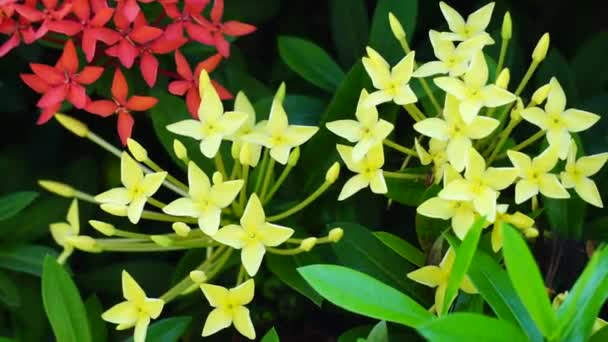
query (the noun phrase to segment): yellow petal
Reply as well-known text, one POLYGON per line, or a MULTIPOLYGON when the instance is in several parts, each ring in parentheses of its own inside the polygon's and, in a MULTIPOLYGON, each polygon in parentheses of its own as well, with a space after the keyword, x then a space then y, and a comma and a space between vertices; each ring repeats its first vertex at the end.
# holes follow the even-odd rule
POLYGON ((575 190, 578 195, 585 201, 599 208, 603 208, 603 205, 601 197, 595 183, 591 179, 584 177, 577 182, 575 186, 575 190))
POLYGON ((67 217, 67 221, 71 227, 73 234, 79 234, 80 227, 79 220, 79 215, 78 200, 75 198, 71 203, 71 204, 68 210, 67 217))
POLYGON ((244 336, 252 340, 256 338, 255 330, 252 322, 250 316, 249 311, 246 307, 240 306, 233 309, 233 322, 236 329, 244 336))
POLYGON ((363 57, 362 60, 363 65, 368 74, 371 79, 373 84, 376 89, 384 89, 390 80, 390 72, 388 63, 374 50, 370 47, 367 47, 366 50, 369 57, 363 57))
POLYGON ((210 312, 205 322, 202 333, 202 336, 205 337, 209 336, 225 328, 229 327, 232 323, 232 313, 227 309, 222 309, 216 308, 210 312))
POLYGON ((369 180, 370 184, 370 188, 373 193, 380 194, 384 194, 388 192, 388 190, 382 170, 377 170, 369 180))
POLYGON ((199 93, 201 100, 201 104, 198 110, 198 117, 201 118, 201 121, 206 120, 212 120, 216 119, 220 117, 224 111, 222 103, 217 92, 211 83, 209 76, 204 69, 199 76, 199 93))
POLYGON ((444 272, 445 273, 450 273, 454 262, 455 260, 456 254, 453 248, 449 247, 441 261, 439 266, 444 272))
POLYGON ((131 189, 135 187, 141 183, 144 177, 143 172, 140 167, 138 163, 134 160, 125 152, 123 152, 121 158, 121 182, 126 188, 131 189))
POLYGON ((544 196, 552 198, 562 199, 570 197, 569 193, 564 188, 559 181, 556 175, 552 174, 545 174, 540 177, 539 184, 539 190, 544 196))
POLYGON ((427 165, 431 163, 432 162, 432 158, 430 154, 421 146, 417 138, 415 138, 415 148, 418 158, 419 158, 422 165, 427 165))
POLYGON ((214 185, 211 189, 210 194, 211 199, 219 208, 224 208, 230 205, 234 200, 239 193, 244 184, 244 180, 232 180, 234 181, 223 182, 219 184, 214 185))
POLYGON ((503 244, 503 240, 502 223, 495 223, 491 234, 491 239, 492 251, 497 252, 502 248, 503 244))
POLYGON ((231 111, 233 112, 227 112, 222 115, 220 121, 221 128, 223 136, 228 136, 234 134, 245 122, 249 117, 247 113, 245 112, 231 111))
POLYGON ((164 181, 164 180, 168 172, 157 172, 155 173, 151 173, 145 176, 141 184, 144 194, 149 197, 153 195, 160 187, 164 181))
POLYGON ((496 211, 496 200, 498 196, 497 192, 489 188, 485 188, 481 191, 479 191, 477 195, 473 200, 474 207, 478 213, 486 217, 486 221, 493 222, 495 217, 496 211))
POLYGON ((398 89, 397 93, 394 98, 394 102, 399 105, 404 105, 414 103, 418 101, 417 97, 414 92, 409 85, 403 85, 398 88, 398 89))
POLYGON ((461 172, 465 169, 465 166, 468 159, 468 155, 470 150, 472 146, 471 140, 465 137, 460 136, 449 140, 446 151, 448 161, 449 161, 456 171, 461 172))
POLYGON ((431 61, 421 65, 414 71, 413 76, 418 78, 422 78, 431 76, 439 74, 444 74, 449 72, 449 70, 445 63, 441 61, 431 61))
POLYGON ((529 180, 521 179, 516 183, 515 192, 515 202, 518 204, 522 203, 525 201, 538 194, 539 190, 538 184, 529 180))
POLYGON ((266 246, 275 247, 283 243, 293 235, 294 231, 293 229, 270 223, 266 223, 258 227, 258 234, 257 238, 266 246))
POLYGON ((207 207, 205 211, 200 214, 198 222, 200 228, 206 235, 212 236, 217 233, 220 223, 221 209, 214 207, 207 207))
POLYGON ((146 337, 147 333, 147 329, 150 322, 150 320, 148 317, 139 318, 135 326, 134 333, 134 342, 145 342, 146 337))
POLYGON ((516 96, 508 91, 499 87, 495 85, 489 85, 484 87, 481 91, 481 96, 483 100, 483 106, 493 108, 498 107, 512 102, 516 100, 516 96))
POLYGON ((484 31, 487 27, 490 21, 494 7, 494 2, 491 2, 486 5, 480 8, 468 16, 466 24, 469 30, 473 32, 479 32, 484 31))
POLYGON ((460 286, 460 289, 467 293, 471 294, 475 294, 478 293, 478 292, 473 283, 468 275, 465 275, 460 286))
POLYGON ((149 314, 151 318, 155 319, 159 317, 163 309, 164 305, 164 301, 161 299, 151 298, 147 298, 142 305, 142 309, 149 314))
POLYGON ((487 82, 488 76, 488 69, 484 54, 480 49, 473 55, 470 66, 468 71, 464 74, 463 79, 467 87, 471 89, 479 89, 484 86, 487 82))
POLYGON ((445 275, 439 267, 434 265, 429 265, 408 273, 407 277, 414 281, 429 287, 435 287, 447 281, 445 275))
POLYGON ((360 161, 355 161, 352 156, 353 156, 353 148, 349 146, 345 145, 337 144, 336 147, 339 154, 341 158, 344 162, 349 170, 353 172, 358 172, 360 171, 362 162, 360 161))
POLYGON ((523 153, 518 151, 508 150, 507 155, 511 162, 514 166, 518 170, 521 177, 525 177, 527 173, 532 167, 532 161, 529 156, 523 153))
POLYGON ((129 218, 130 222, 134 224, 138 223, 140 219, 144 209, 145 204, 147 200, 147 197, 143 196, 139 196, 135 198, 134 198, 128 206, 127 213, 127 217, 129 218))
POLYGON ((475 214, 471 205, 471 204, 464 202, 460 202, 460 208, 457 209, 451 221, 452 227, 455 234, 459 239, 463 240, 473 224, 475 220, 475 214))
POLYGON ((216 285, 204 283, 200 285, 200 287, 205 297, 211 306, 217 308, 223 308, 227 307, 231 304, 229 298, 229 292, 226 288, 216 285))
POLYGON ((274 101, 273 102, 266 129, 271 136, 282 135, 288 127, 288 118, 283 106, 280 102, 274 101))
POLYGON ((476 116, 471 122, 466 129, 468 137, 472 139, 481 139, 486 137, 490 135, 498 126, 500 122, 493 118, 480 116, 476 116))
POLYGON ((217 153, 220 147, 222 140, 222 136, 218 134, 214 134, 205 137, 200 144, 200 150, 203 155, 208 158, 214 158, 217 153))
POLYGON ((249 303, 253 300, 254 296, 255 286, 254 279, 249 279, 238 286, 229 290, 229 301, 231 305, 236 306, 241 306, 245 305, 249 303))
POLYGON ((358 174, 348 180, 344 185, 339 195, 338 200, 341 201, 351 196, 362 189, 369 185, 369 180, 362 175, 358 174))
POLYGON ((559 159, 566 159, 568 154, 570 142, 571 142, 571 136, 567 129, 563 128, 557 128, 555 129, 549 129, 546 135, 549 145, 557 149, 559 159))
POLYGON ((374 124, 378 121, 378 112, 376 106, 369 106, 365 105, 367 98, 369 94, 366 89, 362 89, 359 97, 355 113, 356 118, 362 126, 370 126, 374 124))
POLYGON ((241 256, 241 260, 244 267, 248 274, 253 277, 259 269, 263 259, 265 252, 265 247, 261 242, 257 241, 252 241, 242 247, 241 256))
POLYGON ((446 61, 448 59, 453 55, 455 48, 454 43, 448 40, 442 39, 440 33, 434 30, 429 30, 429 39, 433 47, 434 53, 437 58, 442 61, 446 61))
POLYGON ((535 170, 540 173, 546 173, 552 170, 555 166, 558 160, 558 152, 556 148, 550 146, 544 150, 539 156, 535 157, 532 161, 532 165, 535 170))
POLYGON ((439 3, 441 11, 445 19, 448 24, 449 28, 452 32, 458 32, 456 33, 462 32, 465 28, 465 22, 462 16, 455 10, 444 2, 443 1, 439 3))
POLYGON ((192 138, 196 140, 202 140, 202 135, 201 124, 198 120, 188 119, 186 120, 180 121, 169 125, 165 128, 171 132, 179 135, 186 136, 192 138))
POLYGON ((383 166, 384 162, 384 156, 382 144, 376 144, 375 146, 371 147, 367 154, 365 155, 364 160, 364 166, 372 170, 379 169, 383 166))
POLYGON ((481 99, 475 98, 466 98, 459 104, 459 109, 462 119, 466 123, 470 123, 475 119, 483 105, 481 99))
POLYGON ((455 202, 439 198, 440 197, 432 197, 419 205, 416 210, 419 214, 427 217, 436 218, 446 220, 451 218, 455 213, 455 202))
POLYGON ((101 315, 102 319, 108 322, 116 324, 130 325, 131 326, 135 324, 138 318, 138 311, 137 306, 133 303, 126 301, 115 305, 101 315))
POLYGON ((291 147, 299 146, 299 145, 303 144, 307 141, 318 131, 318 127, 297 125, 291 125, 286 132, 286 136, 289 138, 291 147))
POLYGON ((243 247, 246 237, 246 233, 241 226, 232 224, 224 227, 218 230, 216 234, 212 235, 213 239, 221 243, 229 246, 236 249, 240 249, 243 247))
POLYGON ((535 222, 533 219, 526 215, 520 212, 516 212, 506 217, 505 221, 511 224, 519 229, 525 229, 532 228, 535 222))
POLYGON ((496 190, 502 190, 513 184, 518 175, 518 171, 516 168, 500 167, 497 168, 491 167, 484 172, 483 181, 492 188, 496 190))
POLYGON ((210 190, 210 181, 208 177, 195 163, 191 161, 188 165, 188 173, 189 193, 193 200, 196 201, 207 198, 210 190))
POLYGON ((450 77, 438 77, 433 79, 434 83, 441 89, 447 93, 461 100, 467 97, 467 89, 464 83, 460 80, 456 78, 450 77))
POLYGON ((246 229, 249 227, 256 227, 265 223, 266 216, 261 203, 257 195, 254 192, 250 197, 245 208, 243 215, 240 220, 241 225, 246 229))
POLYGON ((127 271, 123 270, 122 273, 122 289, 124 298, 129 301, 137 304, 142 303, 146 297, 146 295, 144 291, 130 275, 127 271))
POLYGON ((239 156, 239 160, 242 165, 247 165, 252 167, 256 167, 259 162, 261 154, 261 147, 260 145, 248 142, 244 142, 240 150, 239 156))
POLYGON ((477 150, 473 148, 469 148, 468 154, 468 158, 465 173, 465 177, 467 180, 474 181, 482 177, 486 168, 485 160, 477 150))
POLYGON ((181 216, 198 217, 199 213, 197 209, 195 208, 194 204, 190 198, 180 198, 173 201, 161 209, 167 214, 177 216, 181 216))
POLYGON ((365 107, 374 107, 386 102, 388 102, 393 100, 393 95, 392 95, 386 91, 382 90, 372 92, 369 96, 368 95, 362 105, 365 107))
POLYGON ((565 110, 566 106, 566 97, 564 92, 561 86, 554 76, 550 81, 550 90, 545 107, 545 112, 550 113, 560 114, 565 110))
POLYGON ((576 167, 583 175, 588 177, 593 175, 597 173, 604 165, 608 159, 608 153, 602 153, 598 154, 587 156, 582 157, 576 161, 576 167))
POLYGON ((412 72, 414 67, 415 59, 415 51, 411 51, 392 68, 391 75, 391 79, 394 84, 401 85, 408 83, 411 78, 412 72))
POLYGON ((549 123, 549 119, 546 113, 541 109, 537 107, 532 107, 524 109, 519 114, 527 121, 537 126, 542 130, 547 130, 549 123))
POLYGON ((595 124, 601 117, 593 113, 581 110, 575 109, 568 109, 561 114, 562 118, 569 132, 580 132, 586 130, 595 124))
POLYGON ((358 141, 361 137, 361 131, 359 122, 352 120, 339 120, 327 123, 326 126, 331 132, 353 143, 358 141))
POLYGON ((270 156, 278 162, 283 165, 285 165, 288 161, 291 149, 291 147, 287 145, 280 145, 278 146, 273 146, 270 151, 270 156))
POLYGON ((382 142, 372 138, 365 138, 363 139, 362 139, 353 147, 352 152, 352 158, 354 162, 358 162, 362 160, 367 153, 368 153, 370 149, 376 145, 381 143, 382 142))
POLYGON ((66 242, 66 237, 76 234, 70 225, 66 223, 51 223, 50 226, 50 231, 55 242, 60 246, 64 246, 66 242))
POLYGON ((465 180, 454 180, 448 184, 439 192, 438 197, 449 200, 468 201, 474 199, 475 195, 472 193, 470 184, 465 180))
POLYGON ((439 140, 444 141, 448 140, 448 128, 446 123, 444 120, 437 118, 428 118, 418 122, 413 126, 416 131, 422 134, 439 140))
POLYGON ((234 111, 247 113, 251 125, 255 125, 255 117, 256 119, 255 111, 251 103, 246 95, 243 91, 239 91, 235 99, 234 107, 234 111))
POLYGON ((131 193, 128 189, 124 188, 114 188, 97 195, 95 198, 96 201, 102 203, 107 203, 120 205, 124 205, 128 204, 131 200, 131 193))

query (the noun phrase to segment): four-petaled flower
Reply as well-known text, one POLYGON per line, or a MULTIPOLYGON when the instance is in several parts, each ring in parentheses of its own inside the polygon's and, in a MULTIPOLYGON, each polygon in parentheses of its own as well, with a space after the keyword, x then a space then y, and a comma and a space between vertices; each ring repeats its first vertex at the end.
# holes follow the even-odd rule
POLYGON ((96 244, 95 240, 88 236, 79 235, 80 229, 78 203, 77 199, 74 199, 71 204, 68 211, 66 220, 67 222, 54 223, 50 224, 50 231, 53 238, 57 244, 63 247, 63 251, 57 259, 59 263, 64 263, 67 258, 72 254, 74 248, 94 253, 96 252, 100 252, 101 250, 96 244))
POLYGON ((597 173, 601 169, 608 159, 608 153, 603 153, 587 156, 583 156, 576 160, 577 145, 573 140, 570 144, 570 149, 565 169, 560 175, 562 183, 565 188, 574 188, 576 192, 582 199, 591 204, 598 207, 603 208, 603 203, 596 185, 589 177, 597 173))
POLYGON ((249 310, 244 306, 251 302, 254 296, 255 286, 254 279, 249 279, 235 288, 227 289, 220 286, 209 284, 201 284, 200 287, 209 303, 214 308, 209 314, 205 322, 202 334, 203 338, 209 336, 233 324, 239 333, 252 340, 256 337, 255 330, 251 320, 249 310))
POLYGON ((372 192, 379 194, 384 194, 388 191, 384 177, 382 167, 384 164, 384 155, 381 143, 372 147, 364 156, 361 160, 356 161, 352 158, 353 152, 353 148, 349 146, 337 144, 337 149, 342 159, 350 171, 358 173, 345 183, 338 197, 339 201, 346 199, 362 189, 369 186, 372 192))
POLYGON ((389 64, 380 54, 370 47, 366 48, 368 56, 362 58, 363 65, 372 81, 373 85, 377 90, 370 94, 364 104, 364 106, 373 106, 392 101, 399 105, 404 105, 416 102, 417 98, 413 91, 409 85, 413 70, 415 61, 415 51, 409 53, 391 69, 389 64))
POLYGON ((140 51, 141 46, 163 36, 163 30, 148 25, 145 18, 140 11, 133 22, 124 19, 120 20, 121 16, 114 14, 114 23, 118 32, 121 36, 119 40, 113 45, 106 49, 106 53, 110 56, 117 57, 123 66, 127 68, 131 68, 140 51))
POLYGON ((489 34, 485 31, 490 21, 494 7, 494 1, 480 8, 468 16, 466 22, 460 14, 444 2, 440 2, 440 9, 451 31, 451 32, 442 32, 442 38, 447 40, 458 41, 464 41, 479 36, 483 37, 488 42, 485 44, 493 44, 494 41, 489 34))
POLYGON ((252 167, 256 167, 260 159, 262 146, 258 144, 246 141, 244 137, 252 133, 256 128, 256 114, 252 105, 244 92, 240 91, 236 97, 234 107, 235 111, 246 113, 248 116, 239 129, 230 137, 233 141, 231 149, 231 153, 234 159, 238 159, 241 165, 247 165, 252 167))
POLYGON ((495 220, 493 224, 493 229, 491 235, 491 243, 493 251, 496 252, 502 248, 503 244, 503 236, 502 227, 503 223, 507 223, 527 234, 529 232, 535 231, 534 225, 535 221, 528 216, 518 211, 512 214, 508 214, 507 212, 509 205, 505 204, 497 204, 497 211, 495 220))
POLYGON ((421 164, 426 166, 433 162, 433 180, 435 184, 439 183, 442 180, 446 167, 450 166, 446 152, 447 142, 432 138, 429 141, 429 148, 428 152, 421 146, 417 138, 415 138, 415 149, 421 164))

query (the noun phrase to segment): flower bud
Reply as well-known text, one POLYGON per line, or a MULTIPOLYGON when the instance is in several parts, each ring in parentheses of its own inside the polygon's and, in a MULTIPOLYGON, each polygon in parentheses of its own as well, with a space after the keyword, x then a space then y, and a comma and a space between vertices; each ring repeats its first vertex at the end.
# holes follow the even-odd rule
POLYGON ((547 83, 536 90, 533 94, 531 99, 534 105, 540 104, 546 100, 548 96, 551 89, 550 84, 551 83, 547 83))
POLYGON ((56 119, 62 126, 76 135, 80 137, 86 137, 89 131, 88 127, 82 122, 64 114, 56 113, 54 116, 56 119))
POLYGON ((192 281, 197 284, 205 283, 207 280, 208 279, 204 271, 196 270, 189 272, 189 275, 192 281))
POLYGON ((173 240, 166 236, 162 235, 153 235, 149 237, 151 238, 150 239, 158 245, 164 247, 168 247, 172 245, 173 244, 173 240))
POLYGON ((96 240, 89 236, 70 236, 66 238, 66 242, 77 249, 88 252, 93 253, 98 253, 103 250, 97 245, 96 240))
POLYGON ((64 197, 70 198, 75 196, 76 190, 70 186, 66 184, 58 182, 47 180, 39 180, 38 183, 41 187, 50 192, 58 195, 64 197))
POLYGON ((297 163, 299 159, 300 155, 300 149, 301 148, 297 147, 295 148, 294 148, 289 157, 287 163, 289 166, 294 167, 297 163))
POLYGON ((216 171, 216 172, 213 173, 212 177, 212 181, 214 185, 221 184, 223 181, 223 177, 221 173, 216 171))
POLYGON ((127 208, 125 205, 107 204, 101 204, 100 207, 102 210, 112 215, 122 217, 126 217, 127 215, 127 208))
POLYGON ((317 242, 317 238, 315 237, 310 237, 303 240, 302 241, 299 248, 304 251, 307 252, 308 252, 315 246, 317 242))
POLYGON ((90 220, 88 221, 91 226, 102 234, 106 236, 111 236, 115 235, 115 227, 111 224, 105 222, 94 220, 90 220))
POLYGON ((134 140, 130 138, 128 138, 127 142, 127 146, 129 150, 135 159, 140 162, 143 162, 148 160, 148 154, 145 148, 140 144, 134 140))
POLYGON ((186 148, 180 140, 174 139, 173 142, 173 149, 175 154, 178 159, 183 160, 187 160, 188 158, 188 153, 186 148))
POLYGON ((529 228, 524 230, 524 234, 526 238, 531 239, 538 237, 539 233, 539 231, 535 228, 529 228))
POLYGON ((507 40, 511 39, 512 35, 512 23, 511 16, 509 11, 507 11, 504 16, 503 19, 501 33, 501 37, 502 39, 507 40))
POLYGON ((340 166, 339 162, 334 162, 334 164, 327 170, 325 178, 326 182, 331 183, 329 184, 334 183, 337 179, 340 173, 340 166))
POLYGON ((338 227, 330 230, 328 234, 328 240, 330 240, 332 242, 338 242, 343 237, 344 233, 343 229, 338 227))
POLYGON ((545 59, 546 56, 548 51, 550 42, 550 38, 549 33, 545 33, 539 40, 536 46, 533 51, 532 56, 533 61, 537 62, 538 63, 545 59))
POLYGON ((510 79, 510 72, 508 68, 504 68, 500 73, 497 78, 495 83, 498 87, 503 89, 507 89, 510 79))
POLYGON ((396 39, 400 41, 405 40, 406 36, 406 34, 401 24, 394 14, 390 11, 388 16, 389 20, 389 24, 392 32, 396 39))
POLYGON ((511 120, 516 121, 522 120, 521 119, 521 112, 522 112, 524 108, 522 100, 518 97, 514 106, 512 109, 510 114, 511 120))
POLYGON ((189 234, 191 230, 191 228, 186 224, 182 222, 176 222, 172 224, 172 228, 178 236, 183 237, 187 237, 189 234))

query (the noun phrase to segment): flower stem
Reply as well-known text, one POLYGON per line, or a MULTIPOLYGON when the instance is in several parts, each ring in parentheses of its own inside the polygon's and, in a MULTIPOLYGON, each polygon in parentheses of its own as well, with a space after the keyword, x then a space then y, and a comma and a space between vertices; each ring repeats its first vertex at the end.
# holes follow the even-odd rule
POLYGON ((388 139, 383 139, 383 144, 398 151, 411 156, 418 157, 418 156, 415 150, 406 147, 399 144, 388 139))
POLYGON ((494 147, 490 146, 484 153, 486 156, 491 150, 492 152, 487 160, 487 165, 491 165, 496 158, 502 147, 506 141, 509 137, 512 131, 521 121, 521 119, 516 120, 511 120, 505 129, 500 135, 498 141, 494 147))
POLYGON ((523 78, 519 84, 514 94, 517 96, 519 96, 531 78, 537 68, 539 64, 539 62, 533 60, 526 72, 523 78))
POLYGON ((290 216, 298 212, 303 209, 316 199, 322 194, 333 184, 329 182, 325 182, 304 200, 293 207, 281 213, 268 217, 267 220, 269 222, 278 221, 285 218, 290 216))
POLYGON ((422 111, 414 104, 408 104, 403 106, 404 108, 408 113, 414 120, 414 121, 418 122, 425 119, 426 117, 422 111))
POLYGON ((217 171, 221 173, 224 179, 228 178, 227 177, 227 176, 224 163, 223 160, 223 158, 220 151, 218 151, 215 156, 214 159, 215 166, 217 171))
POLYGON ((257 176, 255 185, 254 189, 254 193, 258 193, 262 184, 262 181, 264 177, 264 175, 266 171, 267 166, 269 157, 269 149, 264 149, 264 152, 262 160, 260 165, 260 170, 257 176))
POLYGON ((418 78, 419 81, 423 89, 424 90, 436 111, 437 116, 441 113, 442 109, 437 99, 433 93, 430 87, 424 78, 418 78))
MULTIPOLYGON (((545 135, 545 131, 538 131, 538 132, 528 138, 522 142, 518 144, 509 150, 519 151, 525 148, 540 139, 545 135)), ((505 153, 502 153, 497 159, 501 159, 507 156, 505 153)))
POLYGON ((384 171, 383 172, 384 177, 388 178, 401 179, 411 179, 415 180, 420 179, 425 179, 427 175, 423 174, 411 174, 398 172, 384 171))
POLYGON ((242 214, 243 209, 245 205, 247 194, 247 190, 249 178, 249 165, 243 165, 242 175, 243 177, 244 184, 240 191, 238 205, 239 211, 235 210, 235 214, 239 215, 242 214))
POLYGON ((271 158, 268 163, 266 169, 262 186, 260 193, 260 198, 262 201, 265 197, 273 174, 275 159, 271 158))
POLYGON ((498 77, 498 75, 502 70, 504 63, 508 46, 509 44, 510 39, 502 39, 500 52, 496 70, 496 77, 498 77))
POLYGON ((151 197, 150 196, 147 200, 148 203, 162 210, 166 205, 166 204, 159 201, 151 197))
POLYGON ((265 247, 267 251, 273 254, 282 255, 296 255, 301 253, 304 252, 300 247, 298 247, 290 249, 282 249, 269 247, 265 247))
POLYGON ((141 218, 151 220, 166 222, 179 222, 192 223, 196 223, 199 221, 193 218, 175 216, 144 210, 142 214, 141 218))
POLYGON ((294 166, 289 163, 288 163, 281 173, 279 177, 276 182, 275 182, 266 196, 263 201, 263 205, 269 202, 273 197, 285 180, 293 167, 294 166))

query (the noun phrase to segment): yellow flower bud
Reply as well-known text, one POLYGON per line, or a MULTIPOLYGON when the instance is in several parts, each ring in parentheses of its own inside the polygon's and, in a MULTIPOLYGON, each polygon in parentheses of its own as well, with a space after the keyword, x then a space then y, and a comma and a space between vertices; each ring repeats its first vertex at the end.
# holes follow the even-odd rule
POLYGON ((547 83, 536 90, 533 94, 531 99, 534 105, 540 104, 546 100, 551 89, 550 84, 551 83, 547 83))
POLYGON ((540 39, 537 44, 533 51, 532 56, 533 61, 537 62, 538 63, 545 59, 546 56, 549 48, 550 41, 550 37, 549 33, 545 33, 540 39))
POLYGON ((539 233, 537 229, 535 228, 529 228, 524 230, 524 234, 526 238, 531 239, 538 237, 539 233))
POLYGON ((93 253, 98 253, 103 250, 97 245, 96 240, 89 236, 70 236, 66 238, 66 242, 77 249, 88 252, 93 253))
POLYGON ((521 98, 517 98, 516 103, 512 110, 510 114, 511 120, 516 121, 517 121, 521 120, 521 113, 524 108, 521 98))
POLYGON ((86 137, 89 131, 88 127, 82 122, 64 114, 56 113, 54 117, 55 117, 58 122, 67 129, 76 135, 80 137, 86 137))
POLYGON ((304 251, 307 252, 308 252, 315 246, 317 242, 317 238, 315 237, 310 237, 305 239, 301 242, 301 243, 299 248, 304 251))
POLYGON ((177 158, 183 160, 187 160, 188 158, 188 153, 186 148, 180 140, 174 139, 173 142, 173 149, 175 154, 177 158))
POLYGON ((336 161, 328 170, 325 177, 327 183, 334 183, 338 177, 340 172, 340 164, 336 161))
POLYGON ((510 72, 508 68, 504 68, 500 73, 497 78, 495 83, 497 84, 495 85, 503 89, 507 89, 510 79, 510 72))
POLYGON ((294 148, 289 157, 287 163, 289 166, 294 167, 297 163, 299 159, 300 155, 300 149, 301 148, 297 147, 295 148, 294 148))
POLYGON ((126 217, 127 215, 127 207, 123 205, 107 204, 101 204, 100 207, 102 210, 112 215, 122 217, 126 217))
POLYGON ((216 171, 212 176, 212 181, 214 185, 219 184, 221 184, 223 181, 223 177, 221 173, 216 171))
POLYGON ((168 247, 172 245, 173 241, 169 237, 161 235, 154 235, 150 236, 150 239, 158 245, 164 247, 168 247))
POLYGON ((127 146, 129 150, 135 159, 140 162, 143 162, 148 160, 148 154, 145 148, 140 144, 134 140, 130 138, 127 141, 127 146))
POLYGON ((343 237, 344 233, 343 229, 338 227, 330 230, 328 234, 328 239, 332 242, 338 242, 343 237))
POLYGON ((172 224, 172 227, 176 234, 181 237, 187 237, 189 234, 191 230, 191 228, 186 224, 182 222, 176 222, 172 224))
POLYGON ((511 39, 512 35, 512 23, 511 16, 509 11, 507 11, 504 16, 503 19, 502 25, 501 34, 502 39, 507 40, 511 39))
POLYGON ((88 221, 91 226, 102 234, 106 236, 113 236, 115 233, 115 227, 111 224, 105 222, 94 220, 90 220, 88 221))
POLYGON ((406 36, 406 34, 401 24, 397 18, 396 18, 392 12, 389 12, 389 24, 392 32, 396 39, 400 41, 401 40, 405 40, 406 36))
POLYGON ((70 198, 75 196, 76 190, 70 186, 66 184, 58 182, 47 180, 39 180, 38 183, 41 187, 50 192, 61 196, 70 198))
POLYGON ((205 283, 207 280, 208 279, 204 271, 196 270, 189 272, 189 275, 192 281, 197 284, 205 283))

